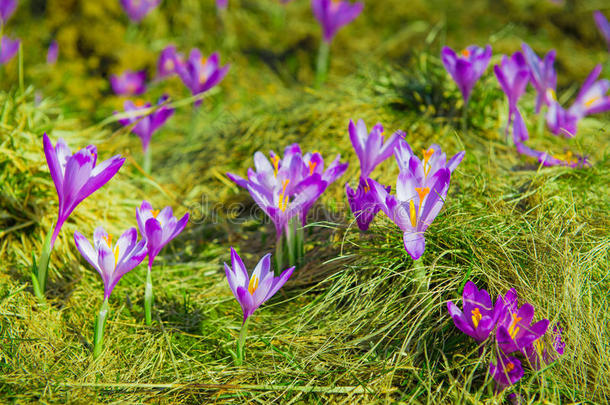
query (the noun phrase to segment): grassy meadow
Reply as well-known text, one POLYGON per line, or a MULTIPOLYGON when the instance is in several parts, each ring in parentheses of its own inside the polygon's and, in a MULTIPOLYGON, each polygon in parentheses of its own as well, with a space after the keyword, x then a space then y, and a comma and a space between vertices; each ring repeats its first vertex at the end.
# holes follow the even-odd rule
MULTIPOLYGON (((601 0, 553 2, 540 0, 464 1, 434 0, 366 0, 362 15, 338 32, 331 48, 331 66, 325 86, 313 87, 316 54, 321 34, 308 0, 295 0, 285 6, 274 0, 230 0, 226 14, 219 15, 213 0, 165 0, 138 25, 130 24, 116 0, 24 0, 3 30, 23 39, 22 54, 0 68, 0 403, 252 403, 311 404, 344 403, 509 403, 508 394, 519 393, 522 403, 608 403, 610 399, 610 156, 607 112, 582 119, 577 137, 567 139, 536 131, 535 94, 531 87, 519 103, 530 130, 529 146, 558 154, 567 149, 589 156, 591 168, 543 167, 535 160, 518 155, 511 139, 503 136, 509 108, 491 67, 526 41, 539 55, 557 49, 558 99, 568 105, 595 64, 604 63, 603 78, 610 79, 609 52, 590 15, 597 8, 610 15, 608 4, 601 0), (274 227, 248 194, 225 177, 226 171, 245 176, 255 151, 281 151, 295 141, 306 151, 319 150, 327 160, 339 154, 351 164, 345 174, 328 188, 311 212, 306 233, 305 262, 278 293, 251 317, 244 365, 235 366, 232 358, 243 315, 229 288, 223 266, 233 245, 250 269, 274 247, 274 227), (427 232, 426 252, 416 263, 404 251, 401 230, 380 212, 366 234, 359 231, 347 204, 344 184, 358 185, 359 164, 347 134, 349 120, 362 118, 369 128, 380 121, 388 134, 401 129, 416 152, 435 142, 450 156, 464 149, 467 155, 454 173, 445 206, 427 232), (565 355, 539 371, 528 370, 515 386, 496 396, 488 371, 491 349, 480 353, 475 342, 456 328, 447 312, 447 300, 461 301, 461 290, 468 279, 497 296, 512 287, 536 308, 536 320, 545 318, 564 327, 565 355), (77 229, 89 238, 100 224, 115 235, 136 224, 135 210, 144 198, 157 206, 172 206, 176 215, 192 214, 188 227, 158 255, 153 272, 155 299, 152 327, 144 325, 145 263, 124 276, 111 295, 105 350, 97 360, 92 358, 93 324, 104 295, 100 276, 78 253, 72 236, 77 229), (61 136, 74 151, 89 144, 96 144, 101 160, 120 153, 128 160, 109 183, 79 205, 64 226, 52 252, 46 304, 40 304, 33 293, 29 269, 57 215, 58 199, 43 153, 42 136, 46 132, 54 142, 61 136), (152 174, 143 172, 141 141, 111 118, 125 100, 112 94, 107 77, 127 69, 147 69, 151 83, 143 99, 154 102, 166 92, 178 106, 173 117, 152 138, 152 174), (218 50, 222 64, 232 64, 227 77, 195 109, 186 100, 191 96, 177 78, 154 81, 158 52, 171 43, 184 53, 197 46, 206 55, 218 50), (472 93, 466 130, 461 127, 462 97, 439 59, 442 46, 492 45, 493 60, 472 93), (45 64, 46 46, 55 37, 61 51, 56 65, 45 64), (419 266, 430 276, 428 289, 420 289, 413 275, 419 266)), ((399 168, 392 157, 375 170, 373 177, 394 187, 399 168)))

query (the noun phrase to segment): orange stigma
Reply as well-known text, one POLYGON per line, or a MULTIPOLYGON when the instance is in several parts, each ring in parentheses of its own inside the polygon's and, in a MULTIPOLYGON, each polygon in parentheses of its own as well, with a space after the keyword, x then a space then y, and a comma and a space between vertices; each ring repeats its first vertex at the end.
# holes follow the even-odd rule
POLYGON ((314 171, 317 166, 317 162, 309 162, 309 165, 310 175, 312 175, 314 171))
POLYGON ((200 61, 202 67, 199 74, 199 81, 200 83, 204 83, 208 78, 203 68, 206 64, 207 62, 207 58, 203 57, 202 57, 200 61))
POLYGON ((506 372, 511 372, 515 367, 513 363, 511 362, 512 363, 508 363, 505 368, 508 371, 506 372))
POLYGON ((426 177, 429 173, 431 167, 428 163, 435 151, 432 147, 428 150, 422 150, 423 157, 424 159, 423 163, 424 169, 424 173, 426 177))
POLYGON ((477 328, 482 318, 482 315, 478 307, 475 308, 475 309, 471 311, 472 316, 471 318, 475 329, 477 328))
POLYGON ((418 193, 420 201, 420 206, 422 203, 424 198, 429 194, 430 190, 428 187, 422 187, 424 188, 416 187, 415 190, 418 193))
POLYGON ((466 48, 461 51, 461 55, 466 58, 470 57, 471 53, 467 48, 466 48))
POLYGON ((112 234, 108 234, 107 236, 103 236, 102 239, 106 241, 108 247, 111 248, 112 246, 112 234))
POLYGON ((174 70, 175 66, 174 62, 170 59, 167 59, 164 64, 164 66, 165 70, 170 71, 174 70))
POLYGON ((248 287, 248 290, 252 296, 254 293, 258 287, 259 283, 259 280, 257 276, 255 275, 254 274, 250 280, 248 287))
POLYGON ((141 107, 145 105, 145 101, 142 99, 137 99, 136 101, 135 99, 134 105, 138 107, 141 107))
POLYGON ((151 214, 152 214, 153 218, 156 218, 160 212, 160 210, 156 209, 158 210, 150 210, 151 214))

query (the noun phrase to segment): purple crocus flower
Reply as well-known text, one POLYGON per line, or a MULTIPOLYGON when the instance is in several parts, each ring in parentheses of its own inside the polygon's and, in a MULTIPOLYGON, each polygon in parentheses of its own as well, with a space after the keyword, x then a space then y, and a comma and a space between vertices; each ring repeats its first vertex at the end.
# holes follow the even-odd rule
POLYGON ((111 75, 110 81, 113 91, 118 95, 139 95, 145 92, 146 88, 145 81, 146 83, 146 71, 144 70, 135 72, 128 70, 119 75, 111 75))
POLYGON ((226 10, 228 6, 228 0, 216 0, 216 5, 219 10, 226 10))
POLYGON ((47 57, 47 64, 51 65, 56 63, 58 58, 58 54, 59 50, 57 41, 53 40, 50 44, 48 48, 47 57))
POLYGON ((458 86, 462 94, 465 103, 468 102, 471 92, 474 86, 486 69, 492 56, 492 49, 490 45, 482 48, 472 45, 463 50, 458 57, 454 50, 448 47, 443 48, 441 54, 442 61, 446 69, 450 74, 458 86))
POLYGON ((438 144, 431 144, 429 148, 422 150, 423 161, 416 155, 413 152, 409 144, 404 139, 400 139, 397 146, 394 150, 394 154, 400 170, 412 172, 416 180, 416 186, 423 187, 431 187, 433 183, 430 179, 440 170, 447 169, 452 173, 462 161, 465 155, 465 151, 457 152, 448 162, 446 155, 438 144))
POLYGON ((146 115, 138 114, 138 111, 150 109, 152 104, 135 101, 135 103, 130 100, 126 100, 124 104, 125 113, 131 113, 133 114, 128 118, 118 120, 122 125, 126 126, 135 124, 131 130, 135 134, 141 139, 142 147, 145 152, 147 152, 152 134, 166 122, 174 113, 174 109, 163 105, 168 98, 165 94, 158 101, 159 108, 153 112, 146 115))
POLYGON ((119 0, 123 8, 131 21, 138 23, 153 9, 158 6, 161 0, 119 0))
POLYGON ((243 314, 243 324, 254 313, 257 308, 270 298, 283 286, 293 273, 294 267, 291 267, 285 270, 277 277, 274 276, 274 272, 271 268, 270 254, 265 255, 258 263, 250 276, 242 260, 235 250, 231 246, 231 266, 224 264, 227 280, 232 291, 236 299, 242 308, 243 314))
POLYGON ((497 383, 497 387, 496 391, 500 391, 514 384, 522 378, 524 373, 520 360, 512 356, 507 356, 501 353, 498 353, 496 364, 490 362, 489 371, 490 374, 497 383))
POLYGON ((152 206, 148 201, 143 201, 140 207, 136 209, 136 216, 140 232, 147 241, 149 268, 151 267, 156 257, 164 246, 182 232, 188 222, 189 214, 187 213, 179 220, 173 216, 173 212, 171 207, 166 207, 162 210, 153 210, 152 206))
MULTIPOLYGON (((368 178, 364 178, 360 177, 358 188, 354 191, 347 182, 345 186, 349 205, 351 210, 355 217, 358 226, 360 230, 367 231, 376 214, 381 210, 381 206, 377 201, 375 194, 371 193, 368 184, 368 178)), ((388 193, 391 191, 391 186, 384 187, 388 193)))
POLYGON ((314 15, 322 27, 323 33, 323 38, 326 43, 331 43, 338 30, 351 22, 362 12, 364 5, 362 2, 350 3, 349 1, 337 0, 311 0, 311 4, 314 15))
MULTIPOLYGON (((518 153, 535 158, 540 163, 545 166, 555 166, 582 167, 590 165, 586 157, 567 151, 562 154, 552 155, 546 152, 534 150, 525 145, 525 141, 529 140, 529 134, 522 116, 519 110, 515 110, 513 125, 513 140, 518 153)), ((551 104, 550 111, 554 111, 553 108, 562 108, 556 104, 551 104)), ((559 115, 557 119, 565 120, 565 115, 559 115)), ((566 121, 562 121, 564 126, 567 126, 566 121)), ((561 109, 564 114, 566 114, 565 110, 561 109)))
POLYGON ((102 227, 98 227, 95 231, 93 237, 93 246, 78 230, 74 234, 74 239, 77 247, 82 256, 99 272, 104 284, 104 300, 108 299, 119 280, 127 273, 139 265, 147 255, 146 240, 137 241, 138 234, 135 228, 130 228, 120 236, 113 248, 112 237, 102 227))
POLYGON ((529 81, 530 71, 522 52, 516 52, 509 58, 503 55, 501 65, 494 65, 494 72, 502 88, 508 99, 509 109, 508 122, 506 128, 507 135, 513 115, 517 107, 517 102, 524 92, 529 81))
POLYGON ((560 325, 555 325, 553 328, 552 338, 553 336, 553 351, 548 350, 547 345, 542 338, 537 339, 529 346, 524 349, 523 352, 533 367, 538 370, 544 366, 549 364, 556 360, 558 355, 563 355, 565 347, 565 344, 562 339, 562 335, 563 329, 558 326, 560 325))
POLYGON ((483 289, 479 290, 472 281, 468 281, 464 287, 463 294, 463 312, 451 300, 446 304, 450 315, 455 325, 459 330, 475 339, 479 343, 485 341, 494 329, 498 320, 504 308, 504 304, 502 299, 499 295, 494 305, 492 302, 489 293, 483 289))
POLYGON ((286 147, 283 159, 271 151, 271 162, 260 152, 256 152, 254 156, 254 162, 256 170, 248 169, 248 180, 227 172, 227 176, 238 185, 247 189, 257 203, 263 210, 275 223, 278 241, 281 236, 285 227, 292 217, 299 216, 304 226, 307 216, 307 212, 331 182, 332 183, 347 170, 347 163, 341 163, 339 154, 329 166, 325 169, 324 160, 319 152, 302 154, 298 143, 286 147))
POLYGON ((17 0, 0 0, 0 19, 2 23, 4 23, 11 17, 15 10, 17 6, 17 0))
POLYGON ((409 171, 400 172, 397 180, 396 191, 396 196, 390 195, 385 187, 371 179, 368 180, 368 184, 382 210, 403 232, 403 239, 405 248, 413 260, 419 260, 425 249, 425 240, 424 233, 442 208, 449 186, 451 172, 447 169, 439 169, 430 179, 431 187, 417 187, 417 180, 414 174, 409 171))
MULTIPOLYGON (((347 182, 345 186, 349 205, 356 219, 358 226, 362 231, 366 231, 380 208, 374 197, 369 191, 367 180, 370 175, 376 166, 392 155, 393 150, 398 143, 399 139, 405 136, 404 132, 398 130, 388 138, 384 144, 383 126, 380 124, 375 125, 369 133, 363 120, 361 118, 356 125, 350 119, 349 128, 349 136, 357 156, 360 162, 360 170, 359 187, 354 191, 347 182)), ((390 189, 388 186, 387 190, 389 193, 390 189)))
POLYGON ((556 54, 555 50, 551 50, 545 55, 544 60, 541 60, 529 46, 525 42, 522 45, 523 54, 529 68, 530 74, 530 82, 537 92, 536 109, 536 113, 539 113, 542 105, 543 104, 549 105, 547 94, 548 90, 555 91, 557 79, 557 74, 554 68, 554 63, 556 54))
POLYGON ((184 64, 184 59, 183 55, 177 52, 175 46, 171 45, 163 49, 160 54, 158 64, 158 77, 163 78, 171 75, 176 73, 179 67, 184 64))
POLYGON ((59 232, 65 221, 80 202, 107 183, 119 170, 125 159, 117 155, 96 165, 97 157, 97 148, 93 145, 89 145, 73 154, 61 137, 54 148, 46 133, 43 136, 44 150, 48 166, 58 194, 59 206, 58 219, 51 239, 50 246, 52 248, 59 232))
POLYGON ((567 110, 562 107, 556 99, 554 91, 549 89, 547 91, 547 95, 546 99, 549 106, 545 117, 549 130, 556 135, 562 135, 567 138, 571 138, 575 136, 577 132, 578 122, 582 118, 568 109, 567 110))
POLYGON ((593 15, 596 24, 600 32, 606 41, 610 53, 610 24, 604 15, 599 11, 594 11, 593 15))
POLYGON ((607 94, 610 87, 610 81, 605 79, 597 80, 602 70, 602 65, 598 64, 591 72, 583 84, 580 91, 573 104, 569 109, 570 113, 581 118, 593 114, 605 112, 610 110, 610 95, 607 94))
POLYGON ((504 298, 504 313, 500 315, 496 332, 496 338, 500 349, 506 354, 521 350, 530 345, 546 333, 549 323, 547 318, 532 324, 532 320, 534 315, 534 308, 531 304, 526 303, 518 307, 515 292, 511 289, 504 298))
MULTIPOLYGON (((184 83, 191 91, 193 95, 201 94, 218 84, 225 76, 229 68, 229 64, 221 67, 220 65, 218 52, 212 53, 208 59, 202 57, 201 52, 197 49, 192 49, 188 59, 183 65, 176 66, 176 71, 184 83)), ((194 104, 197 106, 201 104, 201 99, 194 104)))
POLYGON ((403 131, 395 131, 384 143, 383 126, 379 123, 372 128, 369 134, 367 130, 366 125, 361 118, 356 125, 350 119, 349 128, 349 133, 350 139, 360 163, 361 177, 366 178, 370 176, 375 167, 392 155, 393 152, 398 143, 399 139, 404 138, 405 134, 403 131))
POLYGON ((10 60, 15 56, 19 49, 20 43, 20 39, 11 39, 7 37, 2 37, 0 41, 0 65, 6 64, 10 60))

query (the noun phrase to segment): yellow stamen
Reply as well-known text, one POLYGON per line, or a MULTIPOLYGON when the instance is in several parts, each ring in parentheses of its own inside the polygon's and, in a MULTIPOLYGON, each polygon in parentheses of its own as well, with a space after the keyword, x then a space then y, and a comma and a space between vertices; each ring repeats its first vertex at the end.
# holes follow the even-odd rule
POLYGON ((364 192, 367 193, 370 191, 370 187, 366 184, 364 186, 364 192))
POLYGON ((539 355, 542 356, 544 348, 544 342, 539 338, 534 341, 534 345, 539 355))
POLYGON ((271 158, 271 159, 274 169, 274 175, 276 178, 278 173, 279 167, 279 160, 280 160, 279 156, 276 155, 271 158))
POLYGON ((417 218, 414 201, 412 199, 410 202, 410 217, 411 225, 414 227, 416 227, 416 222, 417 218))
POLYGON ((471 318, 474 325, 475 329, 478 328, 479 322, 481 321, 482 317, 482 315, 478 307, 475 308, 475 309, 471 311, 472 316, 471 318))
POLYGON ((160 210, 156 209, 158 210, 152 210, 150 211, 154 219, 155 218, 156 218, 160 212, 160 210))
POLYGON ((429 194, 430 190, 428 187, 422 187, 424 188, 416 187, 415 190, 418 193, 420 201, 420 207, 422 203, 424 198, 429 194))
POLYGON ((556 93, 553 89, 549 88, 548 90, 547 88, 547 94, 552 100, 557 101, 557 98, 556 93))
POLYGON ((565 162, 569 164, 574 164, 578 163, 578 159, 574 157, 574 154, 570 151, 569 150, 564 153, 555 155, 553 157, 557 159, 565 162))
POLYGON ((517 323, 523 319, 515 314, 511 314, 513 319, 508 329, 508 332, 512 339, 516 339, 515 338, 518 333, 520 329, 521 328, 517 327, 517 323))
POLYGON ((585 102, 585 106, 588 108, 589 107, 597 101, 601 99, 601 97, 597 96, 596 96, 589 99, 585 102))
POLYGON ((116 267, 118 263, 119 253, 119 246, 118 243, 115 247, 114 251, 115 263, 115 267, 116 267))
POLYGON ((285 195, 287 186, 289 183, 289 179, 286 179, 283 184, 283 189, 281 193, 279 195, 278 208, 283 212, 285 211, 288 205, 289 199, 289 197, 285 195))
POLYGON ((506 365, 505 369, 507 372, 511 372, 514 368, 515 367, 513 363, 511 362, 506 365))
POLYGON ((468 58, 470 56, 471 52, 467 49, 463 49, 461 52, 462 56, 466 58, 468 58))
POLYGON ((106 241, 108 247, 111 248, 112 246, 112 234, 108 234, 107 236, 103 236, 102 239, 106 241))
POLYGON ((254 293, 258 287, 259 283, 259 280, 257 276, 255 275, 253 275, 253 276, 250 280, 248 287, 248 290, 252 296, 254 293))
POLYGON ((309 162, 309 165, 310 175, 312 175, 314 171, 317 166, 317 162, 309 162))

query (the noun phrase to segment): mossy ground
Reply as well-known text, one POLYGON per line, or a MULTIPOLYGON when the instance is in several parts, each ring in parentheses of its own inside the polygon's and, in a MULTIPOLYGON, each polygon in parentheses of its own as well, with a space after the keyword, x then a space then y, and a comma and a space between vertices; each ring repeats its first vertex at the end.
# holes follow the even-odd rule
MULTIPOLYGON (((461 99, 437 57, 443 45, 493 44, 495 62, 527 40, 540 53, 557 48, 560 100, 572 97, 592 67, 609 56, 592 23, 591 11, 603 5, 601 1, 558 6, 546 1, 463 2, 386 0, 365 2, 365 11, 353 24, 339 32, 332 48, 332 66, 328 82, 321 90, 310 87, 319 32, 306 1, 296 0, 284 8, 273 1, 232 1, 223 23, 217 16, 212 1, 166 1, 137 29, 128 27, 115 2, 49 2, 43 11, 36 1, 24 2, 9 29, 25 38, 25 92, 20 91, 15 61, 4 70, 0 107, 0 393, 3 402, 135 402, 183 403, 204 402, 316 403, 341 402, 492 403, 503 398, 494 396, 487 372, 489 349, 481 357, 475 344, 455 328, 446 311, 446 300, 455 300, 468 278, 495 295, 515 286, 522 300, 535 304, 538 317, 563 324, 567 354, 544 370, 528 373, 514 389, 526 403, 608 402, 610 398, 609 304, 610 277, 610 156, 608 148, 608 114, 585 119, 572 141, 536 133, 532 91, 520 102, 533 135, 529 145, 557 153, 566 148, 591 156, 592 168, 544 168, 518 155, 503 135, 507 106, 490 68, 474 90, 467 131, 461 129, 461 99), (228 260, 229 246, 237 248, 250 268, 273 247, 273 230, 247 194, 225 178, 226 170, 244 175, 255 151, 281 150, 296 141, 306 150, 320 150, 328 159, 338 152, 351 163, 347 174, 329 188, 313 211, 307 231, 306 262, 277 296, 257 311, 250 323, 245 365, 237 368, 231 358, 241 322, 241 312, 226 283, 222 262, 228 260), (417 265, 405 255, 399 230, 380 214, 368 234, 359 233, 346 206, 343 183, 357 181, 358 165, 346 132, 350 118, 383 123, 387 132, 403 129, 415 151, 437 142, 449 155, 465 149, 468 154, 454 175, 446 206, 427 232, 427 251, 417 265), (222 60, 232 64, 229 76, 199 110, 182 107, 152 141, 154 160, 152 176, 142 174, 139 140, 114 124, 97 125, 123 102, 108 94, 107 74, 127 68, 153 68, 156 52, 171 41, 184 51, 196 45, 208 53, 219 48, 222 60), (71 236, 76 229, 89 236, 99 224, 115 234, 136 223, 134 210, 143 199, 193 215, 189 227, 157 258, 153 279, 155 287, 154 327, 143 323, 144 265, 125 276, 111 296, 104 354, 95 362, 91 355, 94 318, 103 298, 100 278, 78 254, 71 236), (44 160, 41 137, 45 131, 55 140, 62 136, 73 149, 96 143, 102 159, 121 152, 128 161, 115 178, 77 208, 63 229, 52 255, 48 306, 39 305, 32 293, 28 269, 56 215, 57 197, 44 160), (57 67, 43 66, 41 52, 51 32, 56 33, 62 51, 57 67), (430 277, 429 289, 422 293, 414 281, 414 268, 423 266, 430 277), (35 91, 42 91, 43 101, 34 104, 35 91)), ((154 85, 146 97, 153 100, 166 90, 176 100, 188 96, 176 79, 154 85)), ((398 170, 390 159, 375 171, 380 181, 393 184, 398 170)))

